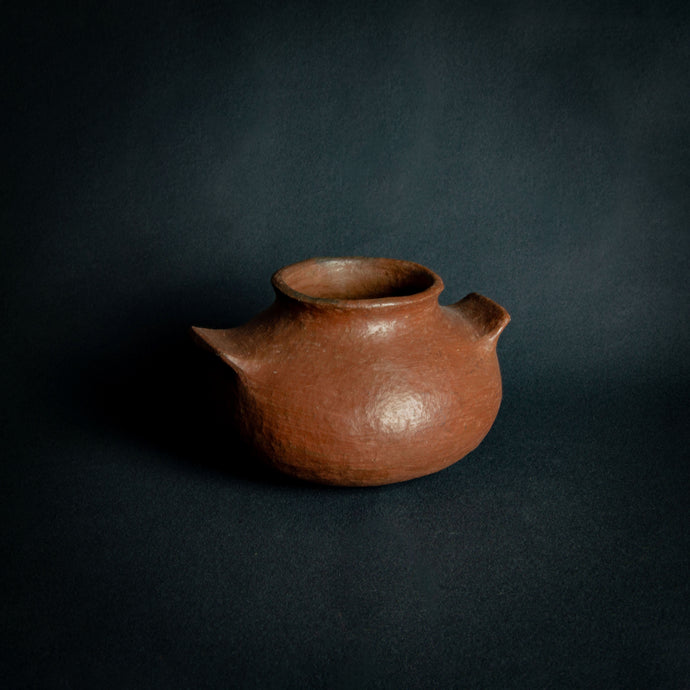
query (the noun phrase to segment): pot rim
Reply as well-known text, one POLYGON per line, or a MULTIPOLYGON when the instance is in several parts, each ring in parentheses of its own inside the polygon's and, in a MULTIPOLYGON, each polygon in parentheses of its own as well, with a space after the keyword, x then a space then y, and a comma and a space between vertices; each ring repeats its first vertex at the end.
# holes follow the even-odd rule
POLYGON ((376 257, 353 256, 343 257, 315 257, 285 266, 274 273, 271 280, 276 293, 305 304, 352 309, 375 308, 418 304, 436 300, 444 288, 442 279, 432 270, 418 263, 405 260, 376 257), (341 270, 347 264, 362 265, 370 264, 366 268, 373 272, 380 272, 383 277, 393 273, 404 278, 407 273, 413 289, 415 280, 428 283, 419 289, 408 294, 388 295, 384 294, 371 297, 346 298, 338 297, 325 297, 309 294, 291 287, 290 281, 305 271, 320 269, 322 272, 325 264, 331 264, 334 271, 341 270))

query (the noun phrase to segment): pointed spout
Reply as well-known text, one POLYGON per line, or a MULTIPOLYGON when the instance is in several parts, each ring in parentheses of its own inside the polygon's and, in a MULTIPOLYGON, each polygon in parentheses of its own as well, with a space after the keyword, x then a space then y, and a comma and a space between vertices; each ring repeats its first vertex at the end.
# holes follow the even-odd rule
POLYGON ((235 371, 239 376, 244 376, 246 372, 246 358, 239 354, 235 334, 235 329, 209 329, 197 327, 191 327, 191 331, 195 342, 205 349, 210 351, 217 355, 235 371))
POLYGON ((471 323, 479 338, 490 345, 495 346, 499 336, 512 318, 505 309, 490 299, 476 293, 471 293, 450 307, 461 313, 466 320, 471 323))

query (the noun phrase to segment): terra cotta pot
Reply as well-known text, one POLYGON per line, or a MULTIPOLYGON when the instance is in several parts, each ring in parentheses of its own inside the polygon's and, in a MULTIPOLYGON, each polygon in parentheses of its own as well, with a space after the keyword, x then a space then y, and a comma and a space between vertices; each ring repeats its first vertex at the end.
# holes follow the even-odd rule
POLYGON ((489 299, 475 293, 448 307, 437 303, 444 284, 434 272, 416 263, 392 259, 351 257, 311 259, 279 269, 271 279, 277 297, 272 306, 242 326, 223 330, 192 328, 198 342, 214 352, 235 371, 226 394, 233 399, 236 421, 243 436, 263 460, 283 472, 313 482, 354 486, 379 485, 407 480, 441 470, 476 448, 494 423, 503 393, 496 351, 497 338, 510 320, 507 311, 489 299))

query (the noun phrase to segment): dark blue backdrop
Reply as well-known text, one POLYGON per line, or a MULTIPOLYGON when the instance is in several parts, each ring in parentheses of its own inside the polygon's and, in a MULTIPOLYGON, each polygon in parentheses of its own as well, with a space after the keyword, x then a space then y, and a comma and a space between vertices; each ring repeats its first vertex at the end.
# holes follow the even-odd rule
POLYGON ((690 160, 689 12, 678 3, 552 4, 517 1, 469 7, 456 3, 171 3, 157 8, 128 3, 80 3, 68 11, 11 2, 3 23, 6 135, 2 233, 3 461, 3 661, 11 687, 382 687, 686 687, 690 682, 688 495, 688 251, 690 160), (271 301, 270 274, 282 265, 314 255, 373 255, 418 260, 443 276, 448 303, 476 290, 503 304, 514 317, 499 344, 506 398, 495 427, 477 451, 443 473, 410 483, 370 490, 334 490, 288 482, 252 466, 219 422, 203 382, 217 371, 187 341, 188 325, 236 326, 271 301))

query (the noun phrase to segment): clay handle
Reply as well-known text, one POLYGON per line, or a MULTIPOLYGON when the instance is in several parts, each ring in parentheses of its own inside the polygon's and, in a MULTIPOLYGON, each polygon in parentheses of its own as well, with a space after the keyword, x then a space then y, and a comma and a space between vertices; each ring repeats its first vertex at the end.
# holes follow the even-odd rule
POLYGON ((505 309, 490 299, 477 293, 470 293, 460 301, 450 306, 461 313, 465 319, 471 323, 480 338, 495 343, 499 335, 510 321, 511 317, 505 309))
POLYGON ((234 370, 238 375, 244 376, 247 366, 247 362, 240 356, 233 351, 237 349, 233 337, 234 333, 234 329, 228 329, 220 330, 192 327, 191 332, 193 338, 201 347, 212 352, 218 356, 234 370))

